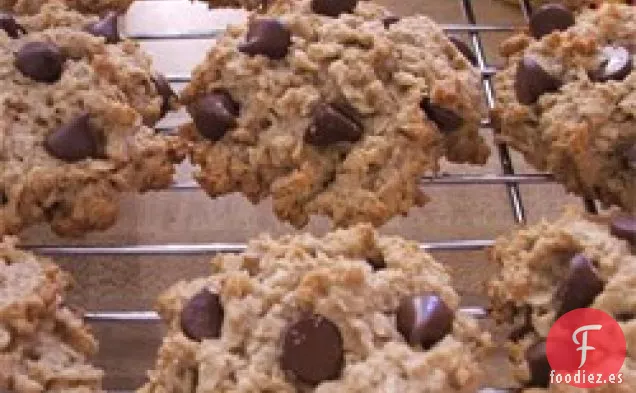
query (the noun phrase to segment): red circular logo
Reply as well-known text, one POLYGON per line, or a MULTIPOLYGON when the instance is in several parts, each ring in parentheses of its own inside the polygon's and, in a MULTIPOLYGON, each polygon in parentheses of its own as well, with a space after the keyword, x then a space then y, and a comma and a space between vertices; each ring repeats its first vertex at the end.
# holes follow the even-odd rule
POLYGON ((550 384, 567 384, 575 387, 584 388, 595 387, 610 383, 622 383, 622 376, 619 372, 626 358, 626 343, 624 334, 618 323, 608 314, 600 310, 589 308, 581 308, 567 313, 557 320, 550 330, 546 342, 546 354, 552 370, 550 378, 550 384))

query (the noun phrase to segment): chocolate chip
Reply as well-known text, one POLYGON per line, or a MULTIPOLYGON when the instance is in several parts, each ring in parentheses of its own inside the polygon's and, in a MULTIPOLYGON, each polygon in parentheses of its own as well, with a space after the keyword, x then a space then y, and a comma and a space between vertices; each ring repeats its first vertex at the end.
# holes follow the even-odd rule
POLYGON ((305 134, 305 141, 311 145, 320 146, 325 146, 340 142, 353 142, 357 141, 362 137, 363 129, 359 116, 355 110, 349 106, 338 104, 327 104, 321 103, 314 108, 312 116, 312 122, 305 134))
POLYGON ((106 38, 106 43, 112 44, 120 42, 121 40, 118 30, 118 15, 115 11, 110 11, 100 20, 87 26, 86 31, 93 35, 98 37, 102 37, 106 38))
POLYGON ((263 18, 254 20, 250 23, 245 42, 239 45, 239 51, 251 55, 262 55, 272 59, 280 59, 286 56, 291 45, 291 33, 285 25, 276 19, 263 18))
POLYGON ((425 97, 420 104, 421 109, 426 113, 427 117, 435 123, 442 132, 451 132, 461 127, 463 123, 463 119, 458 114, 451 110, 432 103, 428 97, 425 97))
POLYGON ((517 68, 515 82, 515 90, 518 101, 523 104, 527 105, 534 104, 538 99, 544 93, 557 91, 562 83, 543 69, 539 63, 530 57, 524 57, 519 63, 517 68))
POLYGON ((5 191, 0 191, 0 205, 4 205, 8 203, 8 197, 5 191))
POLYGON ((630 53, 626 48, 622 47, 607 46, 601 49, 601 53, 602 61, 599 69, 590 72, 590 79, 600 82, 605 82, 611 80, 617 80, 619 81, 624 79, 632 72, 632 57, 630 53))
POLYGON ((94 131, 91 128, 89 114, 85 113, 76 117, 76 118, 47 135, 44 145, 49 154, 59 159, 69 162, 73 162, 85 159, 91 157, 96 158, 99 153, 99 142, 94 131))
POLYGON ((337 17, 343 13, 352 13, 354 10, 359 0, 311 0, 311 8, 313 12, 319 14, 332 17, 337 17))
POLYGON ((454 317, 454 313, 444 302, 440 297, 432 294, 407 297, 402 300, 397 311, 397 328, 404 338, 410 345, 415 346, 421 345, 424 350, 428 349, 446 336, 451 331, 454 317))
POLYGON ((384 270, 387 266, 386 262, 381 254, 380 255, 376 255, 369 257, 366 258, 367 263, 372 267, 374 271, 384 270))
POLYGON ((615 313, 614 319, 618 322, 628 322, 635 318, 636 318, 636 314, 632 312, 620 312, 616 314, 615 313))
POLYGON ((34 80, 41 82, 53 83, 60 79, 62 73, 62 69, 64 61, 64 57, 58 47, 52 43, 44 42, 31 42, 26 44, 17 52, 15 64, 18 69, 26 76, 34 80))
POLYGON ((456 36, 451 35, 447 37, 463 55, 473 66, 477 66, 478 61, 476 56, 468 44, 463 41, 456 36))
POLYGON ((582 254, 577 254, 571 259, 568 274, 558 290, 556 295, 557 301, 561 302, 557 317, 559 317, 573 310, 589 306, 603 289, 604 284, 599 275, 598 271, 589 258, 582 254))
POLYGON ((195 341, 201 341, 204 339, 212 339, 220 337, 224 314, 223 307, 219 296, 207 289, 203 289, 189 300, 182 309, 180 318, 182 331, 187 337, 195 341))
POLYGON ((546 341, 541 341, 534 344, 526 350, 525 356, 530 373, 530 380, 527 384, 531 387, 538 387, 547 388, 549 385, 551 367, 548 361, 546 351, 546 341))
POLYGON ((164 75, 156 73, 152 79, 158 93, 162 98, 161 113, 161 117, 164 117, 166 113, 170 110, 172 100, 177 98, 177 96, 173 89, 171 88, 170 84, 164 75))
POLYGON ((290 374, 295 379, 313 385, 324 381, 336 379, 340 376, 344 363, 343 339, 337 326, 322 315, 311 315, 300 320, 289 326, 284 336, 282 349, 281 362, 282 369, 290 374))
POLYGON ((231 97, 228 92, 219 90, 208 94, 191 105, 189 109, 199 133, 206 138, 213 141, 218 141, 232 128, 236 126, 236 118, 239 113, 239 106, 231 97))
POLYGON ((575 20, 573 12, 563 5, 557 4, 548 4, 541 7, 534 12, 530 20, 530 31, 533 36, 538 39, 555 31, 563 31, 575 24, 575 20))
POLYGON ((396 16, 388 16, 382 19, 382 21, 385 28, 385 29, 389 29, 390 26, 400 21, 400 18, 396 16))
POLYGON ((14 38, 18 38, 20 34, 26 34, 26 30, 22 26, 17 23, 16 19, 12 15, 5 13, 0 12, 0 28, 6 32, 9 37, 14 38))
POLYGON ((631 216, 623 215, 613 219, 611 225, 611 233, 618 238, 626 240, 636 247, 636 216, 631 216))

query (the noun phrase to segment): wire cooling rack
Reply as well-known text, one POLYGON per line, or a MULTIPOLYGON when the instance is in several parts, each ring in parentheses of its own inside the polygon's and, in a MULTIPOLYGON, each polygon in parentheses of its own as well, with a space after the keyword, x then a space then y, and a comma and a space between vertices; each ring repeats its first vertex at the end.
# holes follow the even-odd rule
MULTIPOLYGON (((98 246, 26 245, 25 247, 41 254, 53 256, 85 256, 114 255, 118 256, 147 255, 208 255, 218 253, 235 253, 243 251, 247 246, 243 243, 217 243, 189 244, 142 244, 107 246, 98 246)), ((506 190, 515 223, 522 224, 526 222, 526 215, 519 184, 543 184, 553 182, 552 175, 545 173, 516 173, 510 157, 509 148, 504 144, 497 144, 497 152, 503 174, 488 174, 482 175, 454 174, 435 177, 423 177, 421 181, 422 185, 489 185, 496 184, 505 185, 506 190)), ((522 27, 513 25, 494 25, 478 24, 476 18, 472 0, 457 0, 460 4, 466 24, 442 24, 443 29, 448 32, 468 34, 478 62, 478 68, 482 75, 482 83, 488 109, 493 109, 495 102, 495 93, 491 79, 496 72, 496 68, 488 64, 482 40, 481 34, 493 32, 513 32, 522 27)), ((161 320, 156 312, 144 310, 123 312, 113 311, 85 312, 86 321, 92 323, 156 323, 161 320)), ((213 27, 208 30, 182 33, 138 32, 126 36, 141 41, 150 40, 211 39, 222 33, 223 29, 213 27)), ((475 239, 473 240, 455 240, 420 243, 421 250, 460 251, 481 250, 494 244, 493 239, 475 239)), ((488 312, 483 307, 464 307, 460 310, 477 318, 488 318, 488 312)), ((176 192, 199 189, 199 185, 189 181, 174 184, 169 191, 176 192)), ((528 0, 519 0, 519 5, 527 22, 532 10, 528 0)), ((190 81, 190 75, 168 75, 168 80, 172 83, 186 83, 190 81)), ((511 393, 515 389, 501 389, 483 388, 479 393, 511 393)), ((585 209, 591 213, 597 213, 597 207, 593 200, 584 200, 585 209)), ((493 128, 491 118, 482 119, 482 126, 496 132, 493 128)), ((157 127, 162 132, 170 132, 174 127, 157 127)))

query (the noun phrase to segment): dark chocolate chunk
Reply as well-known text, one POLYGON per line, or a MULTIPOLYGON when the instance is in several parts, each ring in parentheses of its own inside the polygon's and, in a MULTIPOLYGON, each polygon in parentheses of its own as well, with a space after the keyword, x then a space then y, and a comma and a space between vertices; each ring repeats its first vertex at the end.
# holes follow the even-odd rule
POLYGON ((545 93, 557 91, 562 83, 543 69, 539 63, 530 57, 526 56, 520 60, 517 68, 515 82, 515 90, 517 98, 520 103, 527 105, 533 104, 545 93))
POLYGON ((276 19, 267 18, 255 19, 250 23, 245 42, 239 45, 239 51, 252 56, 257 55, 262 55, 272 59, 280 59, 286 56, 291 45, 291 32, 283 23, 276 19))
POLYGON ((172 100, 177 98, 177 96, 173 89, 171 88, 170 84, 163 74, 156 73, 152 79, 159 94, 162 98, 161 113, 161 117, 164 117, 166 113, 170 110, 171 102, 172 100))
POLYGON ((602 60, 599 69, 592 71, 589 75, 592 80, 600 82, 605 82, 611 80, 615 80, 619 81, 624 79, 632 72, 632 57, 630 52, 626 48, 622 47, 606 46, 601 51, 602 60))
POLYGON ((551 367, 548 361, 546 351, 546 341, 541 341, 529 347, 526 351, 525 357, 530 371, 530 380, 528 383, 529 387, 536 387, 547 388, 549 385, 551 367))
POLYGON ((388 16, 382 19, 383 24, 386 29, 389 29, 390 26, 400 21, 400 18, 396 16, 388 16))
POLYGON ((614 319, 618 322, 628 322, 635 318, 636 318, 636 314, 632 312, 620 312, 614 315, 614 319))
POLYGON ((385 269, 387 266, 386 262, 381 254, 377 255, 376 255, 369 257, 366 258, 367 263, 372 267, 374 271, 385 269))
POLYGON ((103 18, 98 21, 87 26, 85 30, 93 35, 99 37, 104 37, 107 43, 112 44, 120 42, 121 40, 118 29, 118 14, 113 11, 109 11, 103 18))
POLYGON ((324 381, 337 379, 340 375, 344 365, 344 358, 343 339, 338 327, 331 321, 320 315, 312 315, 303 318, 288 327, 283 339, 281 362, 282 369, 290 374, 292 378, 313 385, 324 381))
POLYGON ((451 132, 461 127, 463 123, 463 119, 454 111, 440 106, 431 102, 429 98, 425 97, 420 104, 421 109, 426 113, 427 117, 435 123, 442 132, 451 132))
POLYGON ((313 12, 322 15, 333 17, 337 17, 343 13, 352 13, 354 10, 359 0, 311 0, 311 8, 313 12))
POLYGON ((219 90, 202 97, 189 107, 190 114, 192 115, 195 125, 200 134, 206 138, 213 141, 218 141, 231 129, 236 126, 236 118, 239 113, 239 106, 232 98, 228 92, 219 90))
POLYGON ((24 45, 16 54, 15 65, 24 75, 36 81, 50 83, 56 82, 60 79, 63 69, 64 57, 60 50, 56 45, 46 42, 31 42, 24 45))
POLYGON ((538 39, 555 31, 563 31, 575 24, 575 20, 573 12, 563 5, 557 4, 547 4, 537 9, 532 15, 530 19, 530 31, 533 36, 538 39))
POLYGON ((573 310, 589 306, 603 289, 604 283, 601 279, 597 270, 590 259, 583 254, 577 254, 571 259, 568 273, 557 292, 557 300, 561 305, 559 309, 557 318, 573 310))
POLYGON ((89 158, 97 158, 100 152, 99 141, 95 132, 91 128, 90 121, 90 117, 88 113, 84 113, 47 135, 44 145, 49 154, 59 159, 69 162, 73 162, 89 158))
POLYGON ((455 46, 473 66, 477 66, 478 62, 477 58, 475 54, 467 43, 462 40, 458 37, 453 35, 449 35, 448 38, 455 46))
POLYGON ((424 294, 426 295, 412 296, 403 299, 397 311, 397 328, 407 342, 413 346, 420 346, 425 350, 430 348, 445 337, 451 331, 454 318, 454 313, 444 302, 441 298, 433 294, 424 294))
POLYGON ((201 341, 204 339, 214 339, 220 337, 224 316, 224 312, 219 295, 211 292, 207 289, 203 289, 188 301, 182 309, 180 318, 182 332, 189 338, 195 341, 201 341))
POLYGON ((325 146, 340 142, 353 142, 357 141, 362 137, 363 129, 359 116, 355 110, 347 105, 321 103, 314 108, 312 122, 305 134, 305 141, 311 145, 320 146, 325 146))
POLYGON ((14 16, 0 11, 0 29, 4 30, 10 38, 18 38, 22 34, 26 34, 24 27, 18 24, 14 16))
POLYGON ((613 219, 611 225, 611 233, 618 238, 626 240, 636 247, 636 216, 622 215, 613 219))

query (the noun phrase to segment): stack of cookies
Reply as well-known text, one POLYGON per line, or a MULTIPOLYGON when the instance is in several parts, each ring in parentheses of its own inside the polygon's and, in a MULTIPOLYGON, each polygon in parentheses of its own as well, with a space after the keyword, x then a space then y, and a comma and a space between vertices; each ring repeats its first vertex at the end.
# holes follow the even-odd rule
MULTIPOLYGON (((131 0, 0 0, 0 111, 0 236, 8 236, 0 246, 0 389, 21 393, 102 391, 102 372, 86 363, 97 345, 78 315, 62 300, 69 280, 52 262, 16 248, 15 235, 29 226, 45 223, 61 236, 77 236, 111 227, 117 219, 120 193, 166 189, 172 184, 176 166, 187 157, 195 168, 193 177, 212 198, 239 192, 254 203, 271 198, 276 217, 301 229, 315 216, 327 216, 337 229, 320 238, 305 234, 274 239, 266 235, 249 242, 244 253, 216 255, 206 277, 177 283, 160 297, 157 308, 169 327, 155 365, 140 393, 250 392, 351 393, 355 392, 442 393, 475 392, 486 384, 483 364, 492 345, 490 334, 459 309, 460 297, 452 286, 449 271, 411 241, 379 235, 374 228, 429 201, 418 183, 423 175, 436 175, 442 160, 483 166, 491 153, 479 130, 484 110, 478 59, 465 42, 448 35, 429 17, 418 15, 399 18, 370 0, 209 0, 211 7, 242 7, 250 12, 245 24, 227 27, 178 97, 137 44, 118 34, 118 13, 130 6, 131 0), (156 122, 182 104, 192 118, 172 136, 155 132, 156 122)), ((630 348, 636 344, 636 302, 630 292, 636 272, 636 79, 632 57, 636 46, 636 7, 597 1, 566 1, 542 6, 533 13, 528 30, 508 39, 502 47, 507 66, 494 78, 497 102, 492 114, 499 140, 517 149, 538 169, 551 172, 570 191, 618 208, 595 218, 570 211, 557 221, 526 228, 498 240, 490 254, 500 271, 488 286, 494 320, 512 328, 507 344, 514 376, 523 392, 566 392, 570 388, 550 384, 545 345, 547 332, 559 317, 583 306, 601 309, 620 322, 630 348)), ((629 392, 636 389, 636 357, 628 350, 623 386, 590 392, 629 392)))

